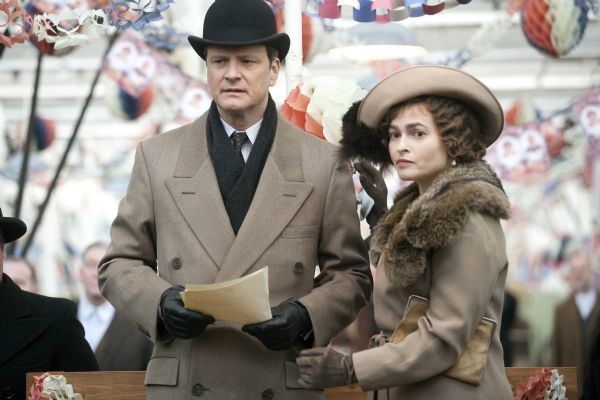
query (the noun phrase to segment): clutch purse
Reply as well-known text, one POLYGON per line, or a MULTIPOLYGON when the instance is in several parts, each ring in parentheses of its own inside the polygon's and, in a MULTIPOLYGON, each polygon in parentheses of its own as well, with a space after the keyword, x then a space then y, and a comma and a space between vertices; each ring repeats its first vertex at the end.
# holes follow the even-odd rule
MULTIPOLYGON (((442 375, 473 385, 478 386, 483 375, 486 367, 490 343, 496 326, 496 321, 483 316, 475 332, 469 341, 463 353, 459 358, 454 366, 442 373, 442 375)), ((420 317, 424 316, 429 306, 429 300, 423 297, 411 295, 408 300, 405 313, 402 319, 389 340, 392 343, 399 343, 408 335, 418 328, 417 322, 420 317)))

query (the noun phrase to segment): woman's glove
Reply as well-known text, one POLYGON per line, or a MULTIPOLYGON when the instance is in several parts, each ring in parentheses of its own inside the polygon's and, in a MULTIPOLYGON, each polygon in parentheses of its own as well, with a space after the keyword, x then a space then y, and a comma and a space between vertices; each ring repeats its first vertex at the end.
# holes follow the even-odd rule
POLYGON ((300 373, 298 382, 303 388, 316 389, 348 385, 357 382, 351 356, 340 353, 330 348, 323 348, 314 348, 301 351, 300 356, 296 360, 300 373))
POLYGON ((374 200, 374 204, 366 219, 372 231, 375 227, 381 218, 387 211, 387 198, 388 192, 381 171, 377 170, 372 164, 364 160, 362 160, 353 164, 359 175, 360 182, 367 194, 374 200))

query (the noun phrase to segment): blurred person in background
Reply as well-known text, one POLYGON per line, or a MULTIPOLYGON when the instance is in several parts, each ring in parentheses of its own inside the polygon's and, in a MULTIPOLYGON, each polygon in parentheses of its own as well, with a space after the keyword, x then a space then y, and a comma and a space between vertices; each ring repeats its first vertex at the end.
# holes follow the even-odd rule
POLYGON ((590 250, 587 245, 573 241, 564 249, 563 259, 567 268, 568 280, 571 287, 571 294, 562 302, 556 306, 554 316, 554 324, 551 345, 551 353, 550 366, 562 367, 578 367, 578 382, 583 383, 584 372, 587 367, 587 360, 591 350, 596 332, 600 329, 600 299, 598 290, 594 287, 594 283, 590 250))
POLYGON ((152 342, 143 334, 122 314, 117 312, 113 307, 101 294, 98 285, 98 278, 97 267, 107 248, 107 243, 97 242, 88 246, 83 252, 81 265, 78 270, 78 278, 83 287, 83 294, 78 303, 78 318, 85 328, 85 336, 93 350, 101 370, 108 371, 128 371, 145 370, 152 352, 152 342))
POLYGON ((26 372, 58 371, 91 371, 98 370, 98 365, 91 349, 84 337, 84 331, 76 316, 76 305, 70 300, 43 296, 22 290, 9 276, 3 273, 5 244, 13 242, 25 234, 27 228, 24 222, 16 218, 4 217, 0 208, 0 390, 0 399, 25 400, 26 372))
POLYGON ((38 293, 37 276, 34 266, 24 258, 11 256, 7 256, 4 261, 4 273, 7 275, 23 290, 34 293, 38 293))

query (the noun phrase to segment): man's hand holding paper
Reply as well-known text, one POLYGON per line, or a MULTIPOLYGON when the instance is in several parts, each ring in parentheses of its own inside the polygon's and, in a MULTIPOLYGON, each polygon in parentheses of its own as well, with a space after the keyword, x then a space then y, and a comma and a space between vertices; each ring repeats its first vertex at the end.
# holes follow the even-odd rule
POLYGON ((210 315, 189 310, 185 307, 181 297, 180 292, 185 289, 181 286, 172 286, 164 291, 161 296, 160 309, 160 316, 168 332, 174 337, 185 339, 189 339, 198 335, 204 331, 208 325, 214 323, 215 319, 210 315))
POLYGON ((309 314, 303 305, 296 299, 291 298, 272 308, 273 318, 263 322, 254 324, 244 325, 242 330, 256 337, 269 349, 275 351, 284 350, 290 348, 301 338, 309 334, 312 329, 312 325, 309 314))
POLYGON ((211 284, 188 284, 182 294, 183 302, 188 309, 212 316, 217 320, 243 324, 249 324, 263 322, 272 318, 269 300, 268 277, 268 266, 246 276, 233 280, 211 284))

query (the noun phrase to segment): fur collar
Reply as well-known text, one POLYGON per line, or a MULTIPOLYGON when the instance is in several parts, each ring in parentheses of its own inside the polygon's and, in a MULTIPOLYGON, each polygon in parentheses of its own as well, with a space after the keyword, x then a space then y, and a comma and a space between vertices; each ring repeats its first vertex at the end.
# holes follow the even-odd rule
POLYGON ((372 238, 370 255, 372 263, 376 266, 382 256, 388 278, 397 287, 403 288, 415 283, 423 273, 427 264, 427 255, 430 250, 443 247, 451 243, 462 228, 469 212, 478 212, 499 219, 508 219, 510 215, 510 204, 500 181, 489 165, 483 161, 454 166, 436 177, 430 188, 420 197, 416 183, 411 184, 397 195, 393 205, 376 228, 372 238))

